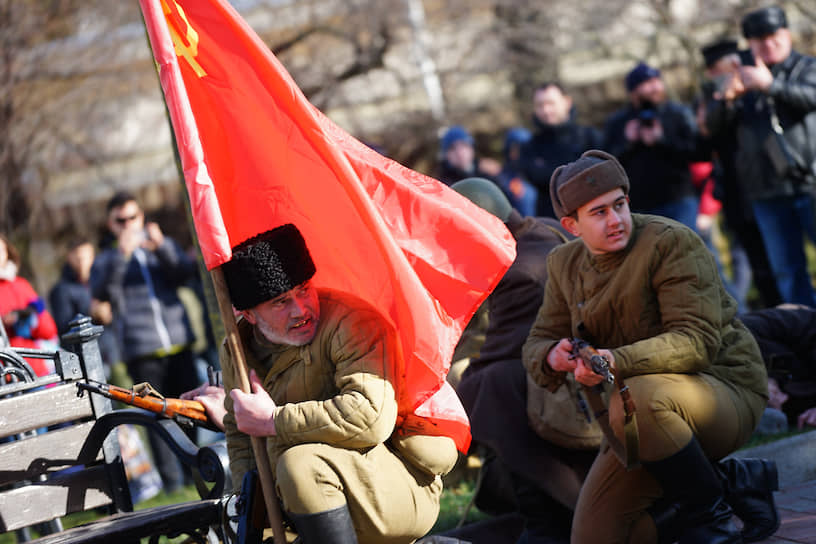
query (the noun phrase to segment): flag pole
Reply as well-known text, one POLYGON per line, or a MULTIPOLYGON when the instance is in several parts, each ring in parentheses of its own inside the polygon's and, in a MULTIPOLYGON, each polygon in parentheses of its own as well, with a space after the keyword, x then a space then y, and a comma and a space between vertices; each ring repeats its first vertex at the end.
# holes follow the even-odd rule
MULTIPOLYGON (((243 347, 238 331, 223 271, 220 266, 210 271, 221 317, 224 326, 225 340, 233 358, 241 390, 245 393, 252 393, 251 389, 243 347)), ((262 437, 251 436, 251 444, 258 472, 269 522, 273 532, 273 538, 274 544, 286 544, 281 510, 278 502, 269 458, 266 448, 266 440, 262 437)))

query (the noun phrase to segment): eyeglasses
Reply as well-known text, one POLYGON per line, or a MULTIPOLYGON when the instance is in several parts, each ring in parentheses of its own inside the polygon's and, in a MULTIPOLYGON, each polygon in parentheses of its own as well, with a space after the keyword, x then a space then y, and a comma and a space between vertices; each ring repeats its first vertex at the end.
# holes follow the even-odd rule
POLYGON ((138 213, 127 217, 115 217, 114 220, 117 224, 123 225, 138 218, 139 214, 138 213))

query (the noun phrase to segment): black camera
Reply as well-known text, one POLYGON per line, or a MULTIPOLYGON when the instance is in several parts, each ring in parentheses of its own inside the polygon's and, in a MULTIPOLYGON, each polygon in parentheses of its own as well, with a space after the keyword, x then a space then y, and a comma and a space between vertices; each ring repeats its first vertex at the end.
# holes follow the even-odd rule
POLYGON ((647 127, 653 127, 658 117, 657 108, 653 102, 644 99, 641 103, 637 111, 637 118, 642 126, 647 127))
POLYGON ((740 61, 743 66, 756 66, 756 60, 753 53, 749 48, 745 50, 739 50, 738 54, 740 61))

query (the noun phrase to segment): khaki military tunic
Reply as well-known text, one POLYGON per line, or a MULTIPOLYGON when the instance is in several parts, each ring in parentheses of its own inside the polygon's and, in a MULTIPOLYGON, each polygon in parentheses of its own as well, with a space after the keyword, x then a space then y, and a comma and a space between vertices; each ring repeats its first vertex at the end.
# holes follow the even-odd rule
MULTIPOLYGON (((410 542, 428 532, 437 518, 442 487, 441 476, 455 464, 457 454, 453 440, 447 437, 415 436, 392 438, 397 418, 397 403, 393 384, 399 367, 398 345, 395 332, 378 312, 357 298, 336 291, 320 290, 320 319, 314 340, 306 346, 272 345, 243 318, 238 324, 249 368, 254 369, 277 406, 275 417, 276 435, 265 439, 283 510, 297 514, 316 513, 348 504, 360 542, 410 542)), ((238 487, 245 472, 254 466, 250 438, 237 430, 231 398, 227 393, 225 425, 233 482, 238 487)), ((232 356, 225 344, 221 357, 226 391, 239 386, 232 356)))

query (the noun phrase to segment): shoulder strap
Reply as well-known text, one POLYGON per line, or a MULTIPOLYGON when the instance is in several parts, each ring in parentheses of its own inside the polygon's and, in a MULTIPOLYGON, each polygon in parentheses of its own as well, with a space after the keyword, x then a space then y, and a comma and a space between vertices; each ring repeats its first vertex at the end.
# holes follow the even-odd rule
POLYGON ((614 433, 609 422, 609 416, 608 409, 596 388, 583 387, 581 392, 586 399, 595 419, 602 430, 605 438, 610 447, 627 470, 631 470, 640 466, 639 459, 639 437, 634 406, 628 391, 628 387, 619 382, 616 376, 616 381, 624 407, 624 443, 620 441, 614 433))

